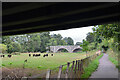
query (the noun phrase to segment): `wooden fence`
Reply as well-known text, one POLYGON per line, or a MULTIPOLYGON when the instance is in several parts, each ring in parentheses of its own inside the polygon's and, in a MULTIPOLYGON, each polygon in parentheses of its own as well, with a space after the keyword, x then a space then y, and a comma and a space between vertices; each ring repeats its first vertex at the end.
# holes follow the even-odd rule
POLYGON ((96 57, 100 55, 101 54, 95 54, 93 55, 88 57, 84 59, 72 61, 73 62, 67 62, 67 64, 63 65, 61 65, 55 69, 58 71, 52 70, 48 70, 46 74, 46 80, 49 80, 49 78, 59 78, 57 79, 64 78, 81 78, 81 76, 84 72, 84 68, 88 66, 90 62, 96 58, 96 57))

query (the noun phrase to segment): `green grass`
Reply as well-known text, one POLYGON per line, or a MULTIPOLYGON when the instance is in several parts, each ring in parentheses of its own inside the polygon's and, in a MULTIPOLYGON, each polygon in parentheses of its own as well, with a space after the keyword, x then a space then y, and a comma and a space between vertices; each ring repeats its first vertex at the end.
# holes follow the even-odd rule
POLYGON ((88 65, 89 66, 84 68, 84 72, 81 76, 81 78, 89 78, 93 72, 97 69, 99 64, 99 59, 104 55, 102 54, 99 56, 88 65))
MULTIPOLYGON (((5 67, 12 68, 22 68, 23 66, 24 60, 27 59, 28 61, 29 62, 25 63, 25 68, 41 69, 54 69, 54 68, 67 63, 68 62, 70 62, 77 59, 82 59, 86 57, 84 52, 82 53, 54 53, 54 56, 45 57, 41 57, 46 53, 41 53, 42 56, 38 57, 29 57, 28 54, 23 53, 20 55, 15 55, 10 58, 7 57, 7 54, 5 55, 6 57, 4 58, 2 58, 2 63, 5 67)), ((49 55, 51 54, 50 52, 49 55)))
POLYGON ((119 59, 118 54, 119 53, 112 51, 110 48, 107 52, 109 56, 109 59, 116 67, 117 68, 120 70, 120 66, 118 64, 118 57, 119 59))
MULTIPOLYGON (((5 58, 2 58, 2 65, 6 66, 4 67, 13 68, 22 68, 23 66, 24 60, 27 59, 28 61, 29 62, 25 63, 25 68, 41 69, 53 69, 61 65, 66 64, 68 63, 66 62, 72 62, 74 60, 80 59, 84 59, 86 57, 86 53, 84 52, 80 52, 82 53, 54 53, 54 56, 45 57, 41 57, 45 54, 47 53, 41 53, 42 56, 38 57, 29 57, 27 53, 22 53, 19 55, 14 55, 10 58, 7 57, 8 54, 5 54, 5 58)), ((95 54, 95 51, 90 51, 89 54, 91 55, 95 54)), ((51 55, 51 53, 48 54, 51 55)))
MULTIPOLYGON (((86 52, 81 52, 83 53, 53 53, 54 55, 55 56, 51 56, 51 53, 48 53, 49 56, 47 57, 43 57, 44 54, 47 54, 45 53, 39 53, 42 55, 39 57, 29 57, 29 54, 27 53, 22 53, 19 55, 14 55, 10 58, 7 57, 8 54, 5 54, 5 57, 0 59, 2 59, 2 65, 1 65, 4 69, 4 67, 8 68, 12 70, 13 69, 17 69, 15 68, 22 70, 25 58, 26 59, 28 60, 26 64, 25 62, 25 69, 28 71, 26 72, 29 76, 31 75, 42 74, 43 72, 43 75, 45 71, 45 74, 47 69, 49 69, 53 71, 50 73, 54 74, 58 73, 59 69, 60 68, 56 68, 59 67, 61 65, 67 64, 67 62, 72 62, 72 61, 84 59, 86 56, 86 52)), ((96 51, 91 51, 87 54, 89 54, 89 56, 95 54, 96 51)), ((67 67, 67 65, 63 67, 62 70, 63 71, 65 71, 67 67)), ((70 64, 70 68, 72 65, 73 64, 70 64)), ((36 54, 38 53, 33 53, 36 54)), ((31 54, 33 54, 32 52, 31 54)))
POLYGON ((118 65, 118 61, 112 57, 109 56, 109 60, 114 64, 115 64, 116 68, 118 68, 120 71, 120 67, 118 65))

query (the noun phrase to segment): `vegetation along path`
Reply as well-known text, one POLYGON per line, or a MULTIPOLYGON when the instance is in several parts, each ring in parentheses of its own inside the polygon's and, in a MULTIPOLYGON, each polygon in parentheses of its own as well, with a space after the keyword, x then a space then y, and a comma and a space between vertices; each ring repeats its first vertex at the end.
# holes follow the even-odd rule
POLYGON ((100 63, 97 70, 92 74, 90 78, 118 78, 118 70, 113 63, 109 61, 108 56, 109 55, 105 54, 103 56, 99 61, 100 63))

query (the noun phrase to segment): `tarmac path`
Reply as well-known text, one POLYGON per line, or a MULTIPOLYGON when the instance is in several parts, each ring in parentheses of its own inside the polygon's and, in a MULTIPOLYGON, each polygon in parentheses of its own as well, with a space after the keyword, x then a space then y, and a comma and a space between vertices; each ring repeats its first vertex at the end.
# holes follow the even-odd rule
POLYGON ((90 78, 118 78, 118 70, 113 63, 109 61, 108 56, 108 54, 104 54, 103 56, 99 61, 100 65, 99 63, 98 69, 94 72, 93 73, 90 78))

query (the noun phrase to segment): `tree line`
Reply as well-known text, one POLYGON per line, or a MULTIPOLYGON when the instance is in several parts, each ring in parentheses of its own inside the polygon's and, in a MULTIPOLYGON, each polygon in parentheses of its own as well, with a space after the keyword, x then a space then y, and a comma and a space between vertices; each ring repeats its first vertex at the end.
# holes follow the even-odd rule
POLYGON ((6 53, 21 52, 40 52, 42 53, 47 51, 46 47, 52 46, 63 45, 74 45, 74 42, 72 38, 71 37, 67 37, 63 38, 60 34, 54 34, 50 35, 50 32, 41 32, 43 33, 39 33, 27 34, 21 35, 7 36, 3 36, 2 39, 0 39, 2 43, 0 45, 1 45, 2 51, 0 53, 6 53))
MULTIPOLYGON (((67 37, 63 38, 60 34, 54 34, 50 35, 50 32, 44 32, 40 33, 26 34, 22 35, 8 36, 4 36, 1 38, 0 39, 2 43, 0 45, 2 47, 0 47, 2 51, 0 53, 3 53, 7 51, 7 53, 18 52, 45 52, 47 51, 46 47, 52 46, 63 45, 74 45, 74 42, 72 38, 71 37, 67 37)), ((81 45, 79 46, 83 47, 83 51, 87 51, 86 52, 90 50, 94 50, 95 49, 100 50, 105 49, 106 51, 108 47, 109 48, 113 51, 117 51, 118 52, 120 48, 120 31, 119 24, 117 23, 113 23, 115 24, 111 24, 97 25, 93 27, 95 28, 92 28, 93 32, 89 32, 87 35, 86 40, 84 38, 82 42, 76 42, 75 46, 76 45, 81 45)))
POLYGON ((113 51, 117 53, 120 51, 120 31, 119 24, 117 23, 113 23, 115 24, 107 24, 101 25, 97 25, 92 28, 93 32, 89 32, 87 35, 86 40, 83 40, 83 43, 86 45, 82 45, 80 46, 85 46, 85 48, 83 50, 87 51, 95 49, 99 50, 103 50, 102 49, 106 51, 108 50, 106 49, 111 49, 113 51))

